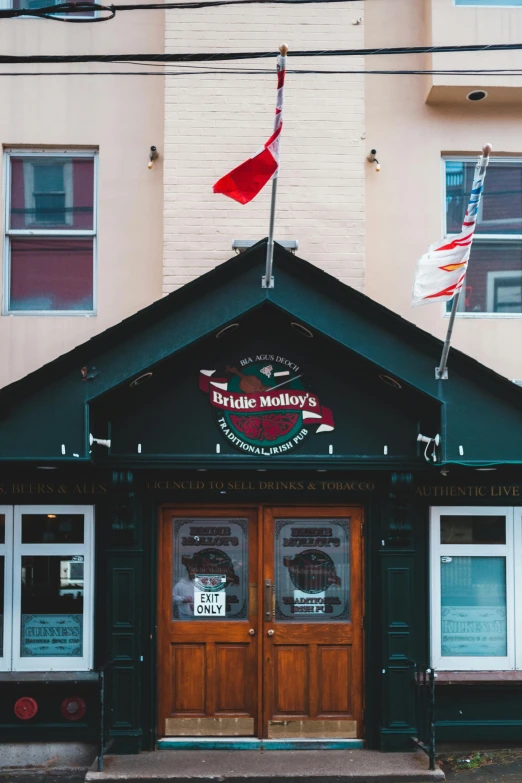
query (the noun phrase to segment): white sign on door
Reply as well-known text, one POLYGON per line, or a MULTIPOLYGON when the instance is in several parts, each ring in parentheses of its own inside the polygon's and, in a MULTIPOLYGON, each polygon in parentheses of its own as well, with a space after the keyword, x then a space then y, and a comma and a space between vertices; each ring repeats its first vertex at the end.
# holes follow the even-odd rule
POLYGON ((210 616, 223 617, 226 613, 226 593, 224 590, 217 592, 210 592, 194 590, 194 614, 197 616, 210 616))

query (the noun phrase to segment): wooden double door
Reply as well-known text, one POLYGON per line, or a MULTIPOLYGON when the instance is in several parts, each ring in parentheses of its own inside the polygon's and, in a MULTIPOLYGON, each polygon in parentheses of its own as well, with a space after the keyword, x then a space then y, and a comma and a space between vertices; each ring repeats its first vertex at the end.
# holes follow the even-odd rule
POLYGON ((159 542, 159 697, 158 736, 293 738, 353 738, 363 736, 363 630, 362 509, 358 507, 215 507, 163 507, 159 542))

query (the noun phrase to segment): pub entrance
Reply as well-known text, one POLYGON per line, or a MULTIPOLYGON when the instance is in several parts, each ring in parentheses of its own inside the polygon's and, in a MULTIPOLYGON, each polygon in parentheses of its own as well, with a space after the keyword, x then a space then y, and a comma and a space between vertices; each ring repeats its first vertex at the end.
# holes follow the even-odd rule
POLYGON ((158 670, 159 699, 158 737, 170 737, 349 738, 363 737, 363 606, 362 507, 315 507, 219 506, 215 507, 168 507, 161 510, 159 545, 158 670))

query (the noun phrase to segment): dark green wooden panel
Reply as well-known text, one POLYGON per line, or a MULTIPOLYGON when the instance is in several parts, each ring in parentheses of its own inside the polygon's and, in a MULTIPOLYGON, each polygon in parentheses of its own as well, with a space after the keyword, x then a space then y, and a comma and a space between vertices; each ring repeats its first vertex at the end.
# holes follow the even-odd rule
MULTIPOLYGON (((408 554, 390 551, 381 553, 381 573, 383 604, 382 626, 383 630, 382 715, 381 734, 384 730, 388 735, 387 742, 405 743, 409 734, 415 734, 415 697, 411 662, 413 657, 414 643, 414 612, 415 558, 414 553, 408 554), (391 737, 395 732, 398 736, 394 741, 391 737)), ((381 735, 381 742, 385 742, 381 735)))

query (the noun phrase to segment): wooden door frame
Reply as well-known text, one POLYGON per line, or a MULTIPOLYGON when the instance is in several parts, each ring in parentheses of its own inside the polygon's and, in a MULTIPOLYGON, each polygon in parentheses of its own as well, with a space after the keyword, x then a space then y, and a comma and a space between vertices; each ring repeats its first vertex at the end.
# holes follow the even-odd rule
POLYGON ((156 662, 158 673, 156 680, 157 696, 157 722, 158 730, 165 711, 165 689, 160 687, 166 646, 166 630, 160 619, 166 616, 164 606, 166 591, 161 589, 165 579, 172 578, 172 545, 168 550, 168 558, 160 557, 159 553, 166 541, 168 526, 163 524, 164 513, 170 510, 177 512, 199 511, 203 512, 230 510, 237 514, 240 510, 257 511, 257 622, 255 630, 258 637, 257 688, 257 705, 255 721, 256 733, 258 737, 263 735, 261 728, 264 724, 263 682, 264 643, 263 592, 261 588, 264 580, 264 530, 263 525, 265 509, 272 509, 273 513, 278 509, 295 509, 297 516, 300 510, 313 509, 327 517, 331 509, 342 510, 357 508, 360 512, 361 529, 360 554, 360 573, 359 588, 361 624, 360 631, 361 647, 359 668, 361 676, 362 699, 361 710, 361 735, 366 735, 364 722, 366 694, 366 678, 365 667, 366 655, 365 622, 365 534, 366 510, 364 504, 360 502, 343 504, 277 503, 264 501, 245 503, 184 503, 166 502, 158 505, 158 517, 156 598, 158 623, 157 628, 157 649, 156 662))

